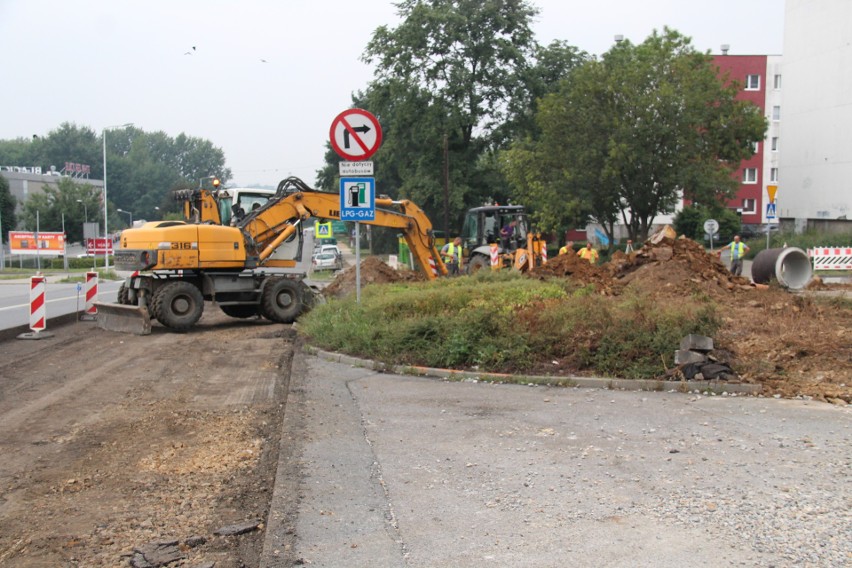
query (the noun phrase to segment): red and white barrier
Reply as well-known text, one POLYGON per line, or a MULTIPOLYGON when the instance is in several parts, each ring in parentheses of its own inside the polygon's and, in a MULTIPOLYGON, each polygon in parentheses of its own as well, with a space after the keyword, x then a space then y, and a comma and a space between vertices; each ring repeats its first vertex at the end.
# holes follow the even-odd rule
POLYGON ((813 260, 813 270, 852 270, 852 247, 816 247, 807 251, 808 255, 813 260))
POLYGON ((97 309, 94 303, 98 301, 98 272, 86 272, 86 299, 85 314, 91 316, 97 316, 97 309))
POLYGON ((492 243, 490 250, 490 261, 492 270, 497 270, 500 268, 499 263, 499 252, 498 247, 496 243, 492 243))
POLYGON ((31 276, 30 301, 30 322, 29 326, 32 331, 37 333, 46 329, 46 309, 45 300, 46 278, 43 276, 31 276))
POLYGON ((543 264, 547 263, 548 257, 546 242, 543 239, 541 242, 541 263, 543 264))
POLYGON ((429 263, 433 276, 437 278, 438 274, 436 263, 433 257, 429 256, 429 263))

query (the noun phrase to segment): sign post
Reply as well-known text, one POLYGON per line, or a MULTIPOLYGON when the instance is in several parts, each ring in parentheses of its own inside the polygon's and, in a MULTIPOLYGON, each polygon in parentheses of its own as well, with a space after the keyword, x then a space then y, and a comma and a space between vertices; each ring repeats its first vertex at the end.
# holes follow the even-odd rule
POLYGON ((711 253, 713 250, 713 242, 714 236, 717 232, 719 228, 719 224, 717 220, 713 219, 709 219, 705 221, 703 226, 705 233, 709 235, 711 253))
MULTIPOLYGON (((336 116, 330 127, 330 142, 337 155, 351 163, 340 163, 340 175, 373 175, 373 162, 363 162, 371 157, 380 147, 382 140, 382 130, 378 119, 371 113, 361 109, 354 108, 345 110, 336 116)), ((360 304, 360 221, 375 221, 375 179, 371 177, 340 177, 340 220, 355 221, 356 273, 356 302, 360 304)))

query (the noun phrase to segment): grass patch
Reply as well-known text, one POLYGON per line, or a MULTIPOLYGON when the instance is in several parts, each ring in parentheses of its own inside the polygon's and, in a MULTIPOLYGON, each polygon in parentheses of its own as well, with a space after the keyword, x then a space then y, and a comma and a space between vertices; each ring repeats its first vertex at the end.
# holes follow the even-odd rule
POLYGON ((300 318, 300 330, 315 344, 327 349, 401 365, 472 369, 488 372, 533 374, 557 358, 572 369, 592 371, 597 374, 629 378, 651 378, 662 374, 661 356, 670 360, 682 337, 692 332, 712 336, 721 325, 715 304, 708 297, 658 305, 645 296, 602 297, 591 287, 575 288, 565 279, 538 281, 508 272, 494 273, 482 271, 475 276, 420 283, 404 283, 365 286, 360 305, 352 298, 329 301, 300 318))

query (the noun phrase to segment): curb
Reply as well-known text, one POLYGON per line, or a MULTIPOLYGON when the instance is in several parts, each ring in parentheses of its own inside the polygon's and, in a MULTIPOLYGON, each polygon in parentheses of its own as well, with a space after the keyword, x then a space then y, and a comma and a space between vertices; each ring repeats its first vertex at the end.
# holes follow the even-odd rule
POLYGON ((670 381, 639 379, 632 380, 627 379, 566 376, 516 375, 400 365, 389 365, 381 362, 323 350, 309 345, 304 345, 303 349, 307 353, 328 361, 395 374, 437 378, 456 381, 476 381, 532 385, 555 386, 611 390, 689 392, 696 391, 723 394, 759 395, 762 389, 761 385, 738 383, 728 383, 724 381, 670 381))

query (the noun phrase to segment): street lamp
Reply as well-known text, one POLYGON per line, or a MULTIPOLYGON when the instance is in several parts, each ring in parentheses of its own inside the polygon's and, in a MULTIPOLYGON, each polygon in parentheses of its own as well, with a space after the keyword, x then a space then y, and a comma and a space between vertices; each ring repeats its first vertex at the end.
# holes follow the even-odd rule
POLYGON ((88 223, 87 216, 87 207, 86 203, 82 200, 77 198, 76 202, 80 203, 83 205, 84 209, 84 223, 88 223))
POLYGON ((105 270, 109 270, 108 252, 109 246, 108 221, 107 178, 106 145, 106 131, 127 128, 133 126, 132 122, 127 124, 105 127, 104 127, 102 132, 103 144, 103 190, 104 212, 104 224, 105 250, 104 254, 105 260, 105 270))
POLYGON ((129 215, 130 222, 129 224, 132 229, 133 223, 133 219, 132 212, 123 210, 117 207, 116 211, 120 213, 125 213, 129 215))

